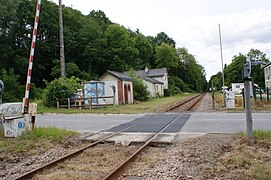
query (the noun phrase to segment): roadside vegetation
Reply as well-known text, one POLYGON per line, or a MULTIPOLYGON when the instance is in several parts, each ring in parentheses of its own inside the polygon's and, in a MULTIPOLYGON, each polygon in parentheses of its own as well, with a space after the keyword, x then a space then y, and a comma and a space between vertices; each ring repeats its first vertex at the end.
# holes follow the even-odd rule
POLYGON ((169 97, 165 97, 149 99, 146 101, 138 101, 134 104, 116 105, 116 110, 113 109, 113 106, 108 106, 100 108, 93 108, 92 110, 86 109, 79 110, 77 109, 69 109, 59 108, 61 109, 53 108, 49 108, 45 106, 44 106, 42 101, 37 101, 38 105, 38 113, 68 113, 66 114, 75 113, 90 113, 117 114, 123 114, 142 113, 146 113, 150 112, 151 113, 160 111, 166 107, 168 107, 182 100, 183 99, 193 95, 195 95, 195 93, 186 93, 184 94, 180 94, 173 96, 169 97))
MULTIPOLYGON (((220 92, 216 92, 215 95, 215 101, 217 105, 217 110, 234 111, 245 111, 243 98, 240 94, 240 96, 235 96, 235 108, 233 109, 225 109, 224 106, 223 94, 220 92)), ((254 98, 251 98, 251 107, 253 111, 271 111, 271 100, 267 101, 266 97, 265 99, 264 97, 261 101, 259 97, 257 97, 256 100, 256 102, 254 98)), ((271 96, 270 97, 271 99, 271 96)))
POLYGON ((58 143, 65 140, 65 139, 73 137, 80 134, 76 132, 63 129, 60 129, 52 127, 45 128, 41 127, 37 127, 39 128, 35 128, 35 130, 31 131, 27 131, 21 136, 17 138, 1 138, 0 136, 0 152, 19 153, 21 153, 29 151, 35 151, 35 149, 40 148, 49 149, 47 148, 52 148, 54 143, 58 143))
POLYGON ((231 150, 223 155, 219 159, 228 171, 232 173, 235 173, 237 177, 244 179, 262 179, 266 180, 270 179, 271 175, 271 149, 270 151, 271 143, 271 131, 257 130, 253 132, 254 139, 251 140, 247 138, 245 134, 238 135, 238 141, 230 148, 231 150))

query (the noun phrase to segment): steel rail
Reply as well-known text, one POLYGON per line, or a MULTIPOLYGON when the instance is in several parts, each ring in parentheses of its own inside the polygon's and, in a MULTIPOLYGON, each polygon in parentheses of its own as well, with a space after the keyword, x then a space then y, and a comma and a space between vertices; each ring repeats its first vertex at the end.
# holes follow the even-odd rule
POLYGON ((176 108, 189 102, 193 100, 194 99, 195 99, 205 93, 200 93, 202 94, 199 94, 188 99, 184 101, 179 102, 176 104, 172 106, 165 109, 164 112, 167 112, 172 110, 176 108))
POLYGON ((199 101, 200 103, 200 100, 208 93, 202 93, 199 98, 200 99, 197 99, 196 103, 194 103, 190 106, 188 110, 185 111, 191 111, 194 106, 195 108, 195 106, 199 101))
MULTIPOLYGON (((103 178, 103 180, 114 180, 119 179, 119 178, 125 170, 130 163, 147 147, 148 147, 150 143, 154 140, 165 130, 171 125, 179 118, 183 115, 184 115, 186 111, 190 110, 205 94, 204 93, 199 95, 196 96, 196 97, 189 99, 191 100, 186 101, 186 103, 194 99, 197 97, 201 96, 197 101, 192 103, 192 105, 188 106, 183 113, 180 114, 170 122, 166 125, 160 130, 149 138, 141 148, 140 148, 134 153, 130 156, 115 169, 110 173, 103 178)), ((181 105, 185 104, 185 103, 181 103, 181 105)))
MULTIPOLYGON (((25 174, 19 176, 14 179, 16 180, 29 179, 33 177, 36 174, 41 171, 54 166, 59 163, 67 159, 75 156, 83 152, 87 149, 93 147, 106 140, 123 132, 138 125, 147 121, 152 117, 149 117, 137 123, 123 129, 119 131, 109 135, 105 137, 90 144, 83 147, 68 154, 52 161, 25 173, 25 174)), ((179 106, 184 104, 195 98, 199 96, 200 95, 198 95, 189 99, 184 101, 184 102, 179 103, 178 102, 179 106)), ((162 114, 160 113, 158 114, 156 114, 156 116, 160 114, 162 114)), ((156 138, 158 136, 157 134, 156 138)))
POLYGON ((52 161, 41 166, 15 178, 15 180, 29 179, 31 178, 37 173, 47 168, 48 168, 52 167, 58 163, 59 163, 67 159, 77 155, 81 153, 87 149, 91 147, 93 147, 104 141, 125 131, 136 126, 149 120, 151 118, 147 118, 137 123, 123 129, 119 131, 109 135, 105 137, 90 144, 83 147, 68 154, 52 161))

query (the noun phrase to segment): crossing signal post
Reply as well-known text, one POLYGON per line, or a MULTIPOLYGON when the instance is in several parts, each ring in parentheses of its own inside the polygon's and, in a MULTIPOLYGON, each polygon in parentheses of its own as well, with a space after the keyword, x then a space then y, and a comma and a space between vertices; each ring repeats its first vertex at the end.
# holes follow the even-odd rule
POLYGON ((249 55, 246 60, 246 62, 243 67, 243 72, 244 86, 245 100, 246 118, 247 134, 248 138, 253 138, 253 130, 252 119, 251 106, 250 97, 251 73, 251 63, 249 55))
POLYGON ((36 12, 35 17, 33 31, 31 46, 30 52, 29 63, 27 75, 27 78, 25 92, 25 97, 23 99, 23 113, 26 114, 28 113, 29 101, 29 95, 31 79, 32 74, 32 70, 34 58, 34 53, 36 40, 38 24, 39 16, 40 12, 40 8, 41 0, 37 0, 36 12))

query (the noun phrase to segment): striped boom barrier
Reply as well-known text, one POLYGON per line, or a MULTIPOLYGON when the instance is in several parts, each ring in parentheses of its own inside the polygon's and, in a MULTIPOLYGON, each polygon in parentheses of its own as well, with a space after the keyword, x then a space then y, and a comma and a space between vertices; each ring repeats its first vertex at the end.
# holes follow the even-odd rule
POLYGON ((23 109, 23 113, 28 113, 29 101, 29 95, 30 85, 32 73, 32 68, 33 64, 34 56, 35 45, 37 32, 39 16, 40 12, 40 8, 41 0, 37 0, 36 14, 34 24, 32 39, 30 54, 29 60, 29 64, 27 76, 27 79, 25 91, 25 96, 23 100, 23 104, 24 108, 23 109))

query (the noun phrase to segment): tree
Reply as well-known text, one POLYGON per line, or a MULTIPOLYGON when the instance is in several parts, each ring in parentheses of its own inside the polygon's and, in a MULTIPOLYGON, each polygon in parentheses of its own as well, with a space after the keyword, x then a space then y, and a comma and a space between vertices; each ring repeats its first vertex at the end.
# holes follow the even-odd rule
POLYGON ((157 66, 159 68, 163 68, 165 67, 169 71, 173 68, 177 66, 178 66, 178 58, 177 54, 176 49, 169 45, 164 43, 160 44, 162 45, 156 47, 156 56, 155 54, 157 66))
POLYGON ((80 58, 76 57, 76 62, 80 68, 82 70, 86 71, 94 77, 95 75, 97 76, 105 72, 104 71, 102 64, 104 64, 107 53, 106 44, 106 39, 104 36, 103 32, 99 26, 99 24, 92 19, 88 18, 83 21, 83 26, 80 30, 80 41, 78 41, 79 46, 82 51, 80 58))
POLYGON ((263 66, 264 64, 268 64, 270 62, 268 58, 267 59, 266 54, 257 49, 251 49, 248 53, 247 55, 250 57, 251 61, 251 62, 258 63, 260 64, 254 64, 252 67, 252 78, 253 82, 257 84, 263 89, 265 89, 264 74, 264 70, 263 66))
POLYGON ((133 66, 134 62, 134 57, 136 57, 139 53, 138 49, 135 48, 135 41, 131 36, 128 30, 127 30, 123 27, 116 24, 111 24, 113 25, 109 25, 105 33, 105 36, 107 40, 107 50, 108 48, 107 60, 105 63, 105 68, 106 68, 117 71, 123 71, 127 70, 133 66))
MULTIPOLYGON (((78 66, 74 63, 66 63, 66 77, 70 78, 74 76, 75 77, 77 77, 83 80, 89 81, 91 78, 90 74, 86 73, 85 72, 80 70, 78 66)), ((60 61, 61 60, 57 59, 53 61, 53 64, 56 65, 52 68, 50 76, 54 77, 55 78, 59 78, 60 76, 60 61)))
POLYGON ((93 19, 97 22, 98 22, 98 23, 103 31, 105 31, 108 25, 112 24, 112 23, 103 11, 99 10, 98 11, 92 10, 87 17, 89 17, 93 19))
POLYGON ((175 48, 176 42, 165 33, 163 32, 161 32, 157 34, 154 40, 157 46, 158 45, 162 45, 162 43, 168 44, 169 45, 175 48))
MULTIPOLYGON (((186 60, 180 59, 181 55, 176 53, 175 41, 164 32, 160 32, 154 37, 150 36, 146 37, 137 29, 134 31, 113 23, 109 19, 103 11, 92 11, 86 16, 79 11, 71 8, 63 6, 64 40, 66 68, 68 78, 73 75, 85 80, 97 79, 105 70, 109 69, 117 71, 126 71, 131 68, 137 69, 143 69, 146 65, 150 68, 158 68, 166 67, 173 80, 172 87, 176 93, 179 87, 182 91, 195 91, 203 89, 205 79, 204 74, 204 70, 196 61, 195 57, 184 50, 183 54, 186 60)), ((36 0, 0 0, 0 68, 9 69, 13 68, 19 84, 25 87, 26 76, 28 65, 28 61, 35 15, 36 0)), ((58 77, 59 67, 53 62, 59 58, 58 27, 58 5, 50 1, 43 1, 40 12, 39 25, 37 33, 36 44, 31 82, 43 88, 47 85, 43 82, 50 82, 58 77)))
POLYGON ((177 51, 178 56, 180 63, 178 68, 178 72, 177 76, 181 78, 187 85, 187 91, 205 91, 207 88, 207 84, 205 76, 206 75, 205 72, 204 68, 200 65, 198 64, 195 58, 192 54, 188 53, 188 50, 185 48, 178 48, 177 51))
POLYGON ((150 60, 153 54, 153 48, 151 44, 145 36, 139 32, 137 33, 136 33, 134 37, 135 41, 135 47, 138 51, 139 52, 137 56, 135 58, 133 62, 132 67, 135 69, 141 69, 147 66, 150 66, 150 60))
POLYGON ((237 55, 239 56, 234 56, 232 60, 232 63, 226 67, 224 69, 225 85, 229 87, 230 87, 232 83, 239 83, 243 82, 242 72, 243 66, 246 60, 246 56, 242 54, 237 55))
POLYGON ((222 73, 221 71, 219 72, 215 75, 211 76, 209 83, 209 87, 212 87, 212 81, 213 81, 215 89, 218 91, 222 90, 222 85, 223 87, 222 82, 222 73))
POLYGON ((4 82, 5 88, 3 94, 3 101, 4 103, 8 102, 12 102, 21 101, 23 97, 24 90, 24 86, 20 85, 18 79, 19 81, 19 75, 17 75, 15 74, 13 69, 11 69, 8 71, 7 71, 4 69, 3 68, 0 75, 0 79, 4 82))

